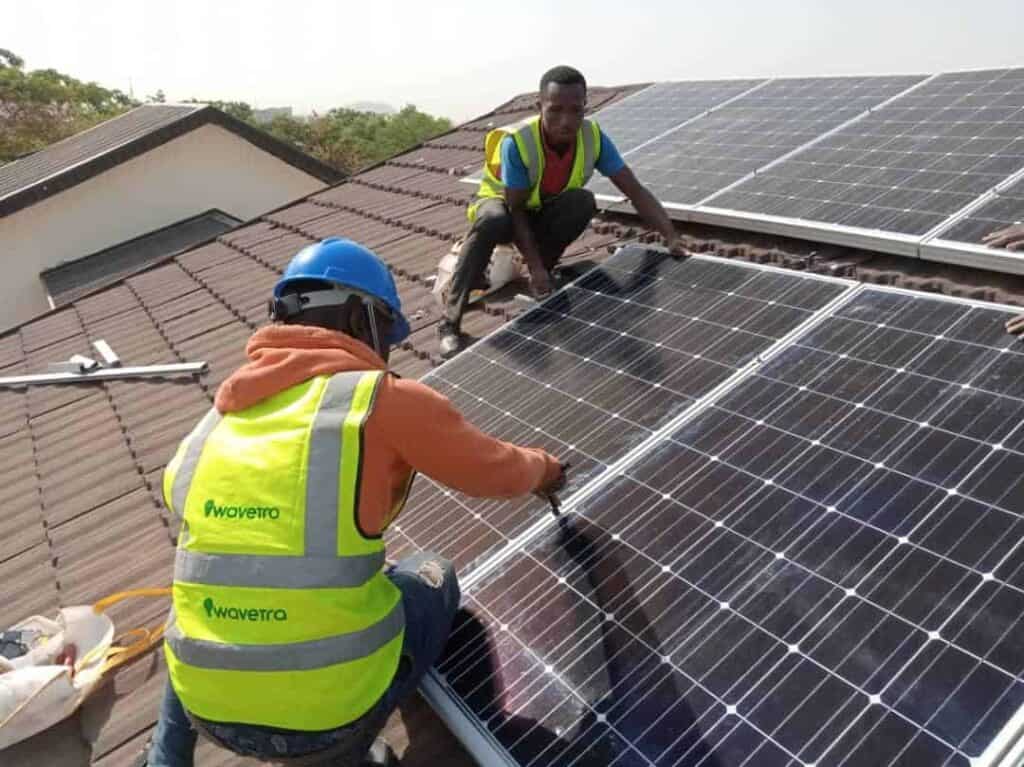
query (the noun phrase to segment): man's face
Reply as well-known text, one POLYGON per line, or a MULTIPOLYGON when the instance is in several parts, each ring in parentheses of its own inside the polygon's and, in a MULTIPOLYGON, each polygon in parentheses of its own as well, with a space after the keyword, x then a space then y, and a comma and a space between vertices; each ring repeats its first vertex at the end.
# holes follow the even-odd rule
POLYGON ((573 142, 581 126, 586 107, 586 91, 584 86, 579 84, 567 85, 550 82, 541 94, 541 120, 545 135, 551 143, 560 146, 573 142))

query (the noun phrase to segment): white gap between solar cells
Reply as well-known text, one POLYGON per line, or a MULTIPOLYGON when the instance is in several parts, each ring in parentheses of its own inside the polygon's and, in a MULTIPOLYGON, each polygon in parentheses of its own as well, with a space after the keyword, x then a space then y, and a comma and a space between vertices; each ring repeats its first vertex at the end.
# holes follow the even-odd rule
MULTIPOLYGON (((966 652, 963 648, 958 648, 966 654, 972 657, 979 661, 983 661, 979 657, 971 653, 966 652)), ((933 631, 930 638, 934 641, 938 641, 940 637, 938 633, 934 632, 933 631)), ((871 576, 871 574, 886 560, 883 560, 864 577, 866 578, 871 576)), ((962 569, 970 571, 968 570, 972 569, 968 567, 959 563, 956 564, 962 569)), ((855 590, 851 589, 846 593, 851 596, 852 596, 856 593, 855 590)), ((928 517, 925 517, 918 526, 920 526, 920 524, 924 524, 927 521, 928 517)), ((957 322, 959 322, 965 319, 966 315, 963 316, 959 318, 958 318, 957 322)), ((955 617, 956 611, 954 611, 954 614, 946 621, 952 620, 953 617, 955 617)), ((1010 556, 1013 552, 1012 548, 1011 551, 1007 553, 1006 557, 1010 556)), ((988 577, 990 578, 984 578, 984 580, 990 580, 991 576, 988 577)), ((982 371, 979 371, 979 375, 983 372, 983 368, 982 371)), ((991 507, 991 504, 984 504, 986 505, 991 507)), ((933 555, 939 556, 933 552, 932 551, 933 555)), ((906 622, 905 619, 899 619, 905 622, 906 622)), ((918 354, 923 353, 924 350, 920 350, 922 351, 918 354)), ((798 458, 797 457, 794 461, 798 460, 798 458)), ((894 616, 898 618, 900 617, 898 616, 894 616)), ((692 447, 689 449, 693 449, 692 447)), ((897 447, 898 451, 899 447, 897 447)), ((989 664, 987 665, 991 665, 993 664, 989 664)), ((967 598, 970 599, 970 597, 967 598)), ((966 599, 965 602, 966 604, 966 599)), ((1002 672, 1005 673, 1007 672, 1002 672)))
MULTIPOLYGON (((606 485, 620 473, 622 468, 653 449, 669 434, 704 411, 707 406, 721 397, 747 378, 758 368, 784 350, 797 338, 810 330, 831 314, 825 314, 844 304, 863 289, 861 284, 824 277, 817 277, 822 280, 847 285, 847 290, 810 316, 807 320, 775 343, 772 347, 746 366, 738 370, 717 387, 698 399, 689 407, 654 433, 592 480, 562 502, 563 513, 569 513, 581 502, 606 485)), ((466 588, 470 587, 485 577, 509 557, 520 550, 542 532, 556 523, 552 518, 546 517, 541 519, 509 544, 504 551, 500 552, 471 572, 466 580, 466 588)), ((744 268, 761 269, 761 265, 743 263, 744 268)))
MULTIPOLYGON (((847 286, 846 290, 815 312, 810 317, 764 352, 755 361, 740 369, 718 386, 652 435, 589 483, 575 492, 563 505, 564 513, 568 513, 580 502, 618 475, 620 466, 625 466, 638 457, 655 448, 662 438, 702 411, 709 403, 722 396, 748 377, 756 369, 787 348, 793 340, 812 329, 839 307, 862 290, 862 284, 818 275, 798 275, 804 279, 820 280, 847 286)), ((463 585, 467 590, 490 573, 553 524, 553 520, 544 517, 471 572, 463 585)), ((474 721, 470 721, 470 727, 478 732, 474 736, 471 732, 463 742, 469 747, 483 747, 488 760, 497 759, 496 763, 517 764, 490 733, 480 730, 474 721)), ((463 708, 431 670, 432 681, 440 691, 434 708, 447 720, 449 716, 466 715, 463 708)), ((793 275, 791 271, 765 265, 730 262, 719 258, 694 254, 691 258, 721 263, 729 263, 753 270, 793 275)), ((427 381, 432 375, 442 376, 443 365, 422 378, 427 381)), ((515 327, 516 321, 493 331, 489 336, 515 327)), ((452 728, 457 733, 465 731, 465 722, 460 722, 452 728)), ((582 275, 561 290, 573 286, 586 275, 582 275)))
MULTIPOLYGON (((751 371, 746 371, 736 375, 743 377, 744 375, 749 373, 751 371)), ((991 579, 991 573, 986 573, 986 580, 991 579)), ((850 294, 843 294, 843 296, 852 297, 852 293, 850 294)), ((835 507, 829 507, 828 511, 833 511, 835 507)), ((987 307, 992 305, 990 304, 979 304, 987 307)), ((857 593, 853 590, 850 591, 854 594, 857 593)), ((665 428, 671 428, 672 426, 670 423, 670 426, 665 428)), ((853 293, 857 292, 856 288, 853 293)), ((824 311, 827 309, 823 309, 820 311, 824 311)), ((720 522, 716 521, 716 525, 720 522)), ((958 302, 961 303, 968 303, 966 302, 958 302)), ((582 488, 582 492, 584 488, 582 488)))
POLYGON ((861 120, 870 114, 911 93, 939 77, 939 72, 923 79, 902 91, 842 123, 834 128, 801 145, 730 184, 714 192, 696 203, 694 207, 704 207, 709 205, 716 197, 729 191, 757 175, 766 171, 802 152, 816 145, 822 141, 861 120))
MULTIPOLYGON (((939 641, 940 637, 940 635, 936 632, 932 632, 930 635, 930 639, 933 641, 939 641)), ((852 589, 850 589, 847 593, 848 593, 848 595, 852 596, 856 595, 856 591, 852 589)), ((964 569, 969 569, 962 566, 962 565, 960 566, 964 569)), ((904 621, 902 622, 908 622, 904 619, 900 619, 904 621)), ((976 658, 977 660, 977 656, 973 656, 976 658)), ((960 318, 961 320, 964 318, 960 318)))

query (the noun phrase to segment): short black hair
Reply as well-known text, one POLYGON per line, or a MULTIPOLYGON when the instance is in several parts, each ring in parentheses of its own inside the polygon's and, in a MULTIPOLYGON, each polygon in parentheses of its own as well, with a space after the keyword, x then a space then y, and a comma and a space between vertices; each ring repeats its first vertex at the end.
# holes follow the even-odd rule
POLYGON ((540 91, 543 95, 550 83, 555 83, 561 85, 582 85, 585 92, 587 85, 585 78, 580 71, 572 67, 565 65, 560 65, 550 69, 544 73, 540 81, 540 91))

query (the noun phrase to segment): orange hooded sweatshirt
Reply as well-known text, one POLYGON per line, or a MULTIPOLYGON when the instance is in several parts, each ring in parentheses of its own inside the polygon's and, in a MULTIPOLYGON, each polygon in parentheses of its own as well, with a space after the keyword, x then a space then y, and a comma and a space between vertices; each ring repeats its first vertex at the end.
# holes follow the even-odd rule
MULTIPOLYGON (((506 498, 527 494, 554 481, 560 472, 559 461, 542 449, 522 448, 488 436, 467 422, 447 398, 422 383, 386 375, 380 383, 373 410, 365 426, 359 509, 360 528, 367 534, 379 535, 387 525, 390 512, 401 499, 410 470, 418 471, 445 485, 472 496, 506 498)), ((248 341, 246 352, 250 361, 229 377, 218 389, 214 406, 222 413, 239 412, 270 396, 316 376, 345 371, 385 370, 386 363, 366 345, 347 335, 321 328, 295 325, 271 325, 258 330, 248 341)))

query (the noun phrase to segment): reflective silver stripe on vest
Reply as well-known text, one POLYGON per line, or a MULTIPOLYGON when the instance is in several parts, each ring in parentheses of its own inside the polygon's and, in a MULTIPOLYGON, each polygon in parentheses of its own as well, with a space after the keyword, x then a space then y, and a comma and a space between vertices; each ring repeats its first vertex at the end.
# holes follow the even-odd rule
POLYGON ((404 613, 400 599, 384 619, 364 630, 312 641, 274 645, 227 644, 184 637, 176 620, 166 633, 166 641, 179 661, 195 667, 235 671, 301 671, 318 669, 363 658, 378 650, 400 635, 404 627, 404 613))
POLYGON ((176 555, 174 576, 175 581, 218 586, 236 586, 299 589, 358 587, 367 582, 381 570, 385 562, 385 552, 345 557, 261 556, 251 555, 213 555, 181 549, 176 555))
POLYGON ((176 474, 172 485, 171 498, 174 507, 171 511, 180 516, 184 516, 187 496, 204 446, 210 435, 223 418, 215 408, 211 408, 196 428, 187 446, 181 463, 176 474))
POLYGON ((541 171, 538 144, 533 128, 536 119, 530 119, 516 126, 510 126, 515 129, 509 132, 523 140, 521 145, 517 142, 517 146, 526 146, 527 156, 522 158, 527 166, 531 187, 536 187, 540 180, 541 171))
POLYGON ((593 124, 585 119, 582 126, 583 160, 583 185, 586 185, 592 176, 595 168, 597 157, 598 147, 595 143, 595 132, 593 124))
POLYGON ((328 558, 338 556, 340 486, 341 482, 342 426, 350 410, 355 390, 364 373, 359 371, 335 374, 328 381, 312 425, 309 445, 306 498, 305 539, 305 552, 307 556, 328 558))

